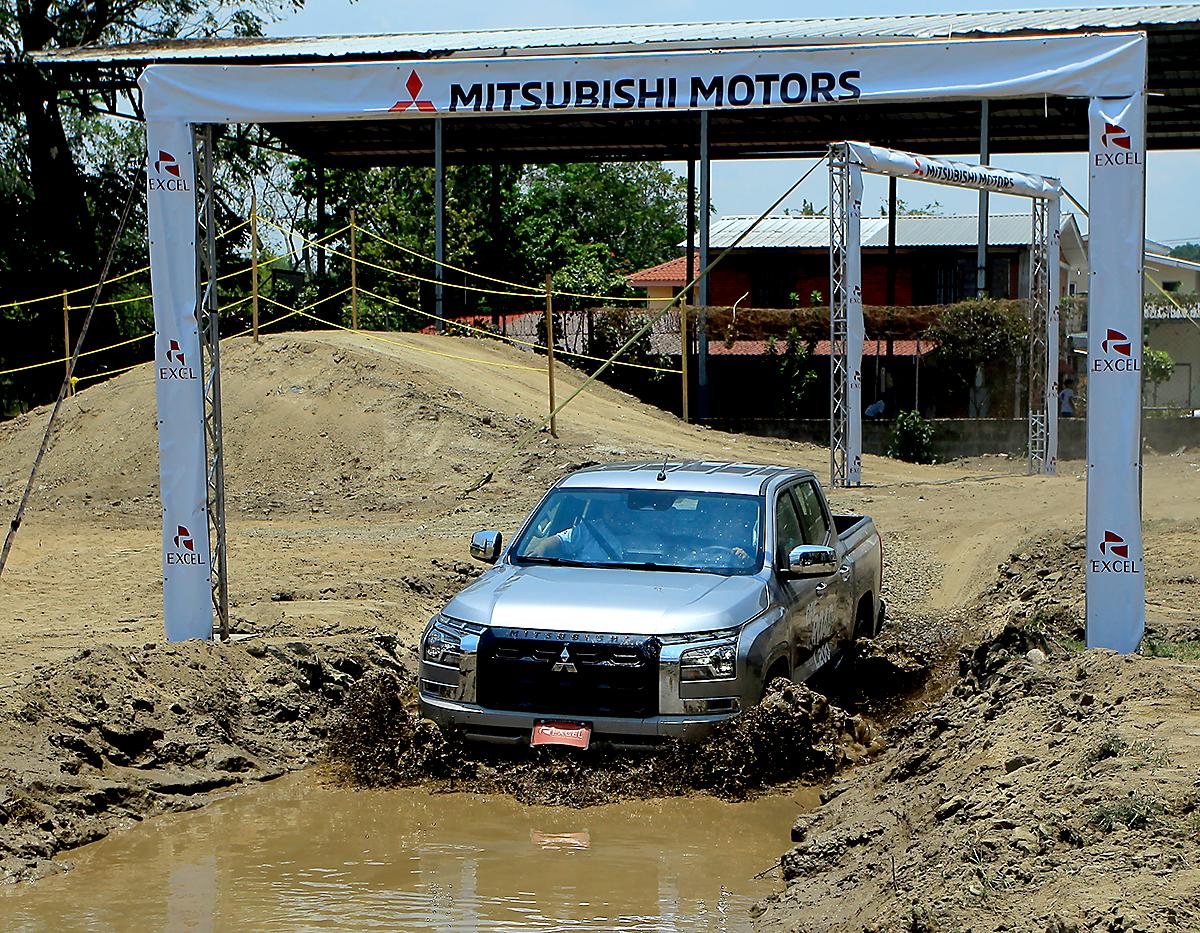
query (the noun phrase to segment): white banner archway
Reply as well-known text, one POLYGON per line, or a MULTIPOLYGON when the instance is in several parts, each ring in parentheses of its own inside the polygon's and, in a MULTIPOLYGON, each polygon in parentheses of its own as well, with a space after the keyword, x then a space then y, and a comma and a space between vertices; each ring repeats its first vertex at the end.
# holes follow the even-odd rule
POLYGON ((829 157, 830 187, 830 323, 831 327, 830 436, 831 486, 855 486, 861 483, 862 430, 861 365, 865 335, 862 298, 861 227, 862 173, 868 173, 1025 197, 1033 203, 1029 292, 1029 321, 1028 464, 1030 473, 1055 474, 1058 450, 1059 264, 1061 183, 1058 179, 974 164, 962 163, 849 140, 831 146, 829 157))
POLYGON ((866 102, 1000 99, 1048 95, 1090 98, 1090 207, 1089 424, 1105 426, 1088 434, 1088 643, 1124 651, 1135 650, 1145 623, 1140 508, 1140 437, 1141 277, 1144 219, 1146 37, 1142 33, 1099 34, 666 53, 568 55, 302 65, 158 65, 147 68, 140 79, 147 125, 149 234, 156 335, 158 420, 163 528, 164 621, 168 639, 211 638, 214 606, 227 614, 220 385, 215 290, 200 291, 200 264, 211 269, 211 175, 211 124, 361 120, 404 120, 520 113, 656 111, 852 106, 866 102), (198 149, 206 171, 197 174, 198 149))

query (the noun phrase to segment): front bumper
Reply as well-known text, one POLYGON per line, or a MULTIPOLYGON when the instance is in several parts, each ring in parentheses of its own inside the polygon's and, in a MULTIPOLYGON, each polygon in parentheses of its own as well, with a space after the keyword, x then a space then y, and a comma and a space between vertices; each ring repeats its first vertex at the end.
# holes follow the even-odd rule
POLYGON ((650 747, 669 739, 696 741, 708 735, 722 722, 739 714, 740 706, 723 713, 668 715, 661 715, 637 719, 608 717, 582 717, 578 715, 556 714, 552 711, 532 713, 487 709, 476 704, 431 697, 422 692, 420 702, 422 714, 440 724, 446 731, 456 731, 464 737, 472 740, 506 744, 528 744, 535 723, 539 721, 585 721, 592 727, 592 744, 624 748, 639 748, 650 747))

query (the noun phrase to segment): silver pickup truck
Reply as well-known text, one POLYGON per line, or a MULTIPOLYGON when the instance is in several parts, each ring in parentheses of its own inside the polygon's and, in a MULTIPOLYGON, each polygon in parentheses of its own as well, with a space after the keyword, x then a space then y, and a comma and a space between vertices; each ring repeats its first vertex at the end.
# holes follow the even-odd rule
POLYGON ((450 601, 426 626, 420 644, 420 701, 423 714, 471 739, 519 743, 647 745, 668 737, 696 739, 760 699, 767 683, 778 675, 802 682, 828 663, 856 636, 873 636, 883 622, 881 539, 869 517, 832 515, 816 477, 807 470, 739 463, 611 463, 577 470, 552 487, 505 548, 499 531, 476 532, 471 541, 472 556, 494 565, 450 601))

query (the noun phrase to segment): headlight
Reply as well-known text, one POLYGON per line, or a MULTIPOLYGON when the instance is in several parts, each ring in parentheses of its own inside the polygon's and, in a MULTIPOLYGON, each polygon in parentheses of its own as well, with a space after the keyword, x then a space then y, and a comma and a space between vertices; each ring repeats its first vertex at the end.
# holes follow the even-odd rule
POLYGON ((463 634, 454 628, 447 618, 439 614, 432 619, 422 639, 422 657, 426 662, 454 667, 458 667, 462 652, 461 638, 463 634))
POLYGON ((735 639, 685 651, 680 656, 681 681, 693 681, 731 679, 735 677, 736 656, 737 652, 735 639))

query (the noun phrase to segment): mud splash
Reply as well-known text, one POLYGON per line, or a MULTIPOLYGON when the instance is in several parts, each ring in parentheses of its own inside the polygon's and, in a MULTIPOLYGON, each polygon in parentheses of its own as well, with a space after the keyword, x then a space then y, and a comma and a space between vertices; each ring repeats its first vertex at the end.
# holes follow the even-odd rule
POLYGON ((418 717, 413 686, 389 671, 376 671, 363 678, 349 693, 342 711, 331 724, 324 755, 335 777, 351 785, 371 787, 431 785, 438 789, 507 794, 525 803, 587 807, 626 798, 669 797, 704 791, 726 799, 743 799, 769 787, 790 782, 824 780, 845 765, 861 760, 882 746, 876 730, 865 718, 847 713, 807 687, 781 679, 771 684, 762 703, 721 727, 708 741, 693 745, 671 742, 656 752, 633 755, 597 750, 581 754, 559 749, 497 748, 470 745, 443 734, 436 724, 418 717))

